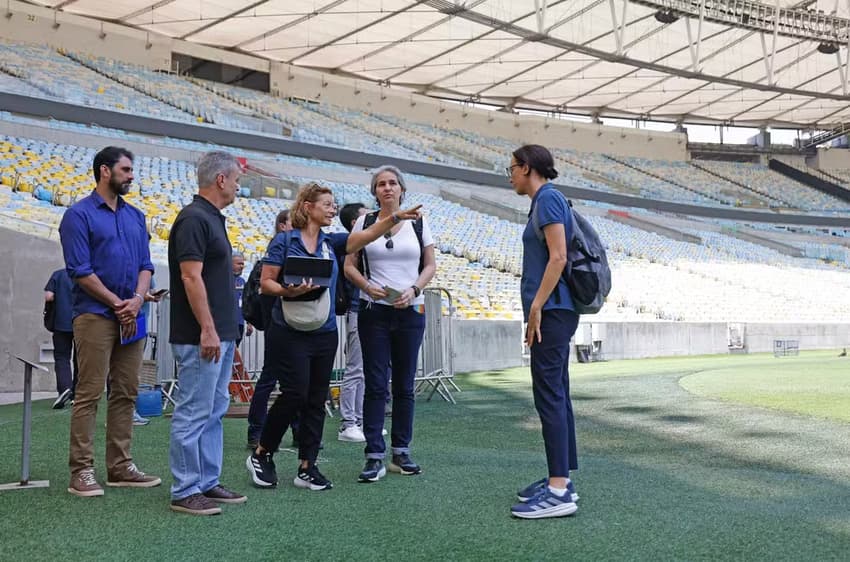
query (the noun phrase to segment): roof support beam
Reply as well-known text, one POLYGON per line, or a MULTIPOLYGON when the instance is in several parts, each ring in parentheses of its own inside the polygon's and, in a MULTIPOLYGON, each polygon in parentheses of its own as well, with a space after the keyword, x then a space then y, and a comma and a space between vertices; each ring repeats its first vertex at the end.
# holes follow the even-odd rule
POLYGON ((548 0, 534 0, 535 7, 535 11, 537 26, 537 31, 541 34, 545 33, 545 25, 547 8, 548 0))
POLYGON ((297 60, 308 56, 349 37, 353 36, 373 26, 383 22, 391 18, 408 11, 413 8, 423 3, 426 0, 417 0, 402 8, 389 13, 349 32, 336 37, 331 40, 306 51, 287 61, 292 64, 297 60))
POLYGON ((626 17, 628 2, 628 0, 620 0, 622 3, 622 15, 618 20, 616 5, 616 0, 609 0, 609 4, 613 23, 613 31, 617 47, 617 54, 621 56, 624 54, 623 43, 624 32, 626 25, 626 17))
POLYGON ((704 4, 704 0, 702 0, 701 3, 700 17, 698 21, 696 42, 694 42, 691 21, 689 17, 685 19, 686 28, 688 40, 688 47, 690 52, 692 63, 692 68, 694 72, 701 72, 700 57, 700 51, 702 40, 703 17, 702 16, 703 12, 702 7, 704 4))
POLYGON ((184 40, 194 35, 196 35, 206 30, 216 26, 264 4, 270 0, 260 0, 245 7, 230 13, 207 24, 203 25, 196 29, 178 38, 184 40))

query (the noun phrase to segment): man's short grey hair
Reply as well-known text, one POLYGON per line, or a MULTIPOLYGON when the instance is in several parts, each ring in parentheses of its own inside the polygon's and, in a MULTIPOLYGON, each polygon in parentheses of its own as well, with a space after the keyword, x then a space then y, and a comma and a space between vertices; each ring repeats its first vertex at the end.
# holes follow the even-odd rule
POLYGON ((244 259, 244 255, 243 252, 237 250, 233 250, 232 253, 232 259, 239 258, 240 258, 244 259))
POLYGON ((383 173, 388 171, 393 173, 396 177, 403 191, 406 191, 406 182, 402 173, 396 166, 390 165, 383 165, 373 171, 371 179, 371 192, 373 196, 376 194, 377 180, 378 176, 383 173))
POLYGON ((235 169, 239 169, 240 165, 236 157, 229 153, 224 151, 211 151, 204 154, 197 163, 197 177, 199 187, 207 187, 214 184, 219 174, 230 175, 235 169))

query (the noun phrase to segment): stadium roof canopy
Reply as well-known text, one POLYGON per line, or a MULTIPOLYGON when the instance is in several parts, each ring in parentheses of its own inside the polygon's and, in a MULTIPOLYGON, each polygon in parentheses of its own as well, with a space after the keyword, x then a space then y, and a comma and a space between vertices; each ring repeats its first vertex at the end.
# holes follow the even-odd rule
POLYGON ((181 39, 252 54, 313 69, 382 83, 390 87, 440 97, 501 106, 635 119, 823 128, 850 120, 848 88, 848 0, 802 0, 772 0, 771 5, 744 0, 312 0, 61 0, 30 3, 127 25, 181 39))

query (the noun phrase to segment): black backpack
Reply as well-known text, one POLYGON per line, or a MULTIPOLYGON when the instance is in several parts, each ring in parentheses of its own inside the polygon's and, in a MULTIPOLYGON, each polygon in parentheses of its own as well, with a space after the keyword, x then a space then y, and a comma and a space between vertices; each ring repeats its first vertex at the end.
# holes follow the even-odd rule
POLYGON ((274 297, 267 296, 260 293, 260 283, 263 264, 261 260, 255 263, 243 288, 242 303, 242 315, 246 322, 251 324, 256 329, 262 331, 269 325, 272 307, 274 302, 274 297))
POLYGON ((349 311, 351 306, 353 287, 346 279, 343 271, 344 265, 345 255, 337 256, 338 271, 338 275, 336 283, 335 312, 336 316, 345 316, 349 311))
MULTIPOLYGON (((423 219, 420 217, 413 222, 413 228, 419 244, 420 252, 420 257, 418 269, 420 274, 424 268, 424 254, 423 231, 423 219)), ((360 271, 365 275, 366 279, 370 279, 370 272, 365 247, 360 252, 360 271)), ((377 222, 378 212, 376 211, 366 215, 364 219, 363 229, 368 228, 377 222)))
POLYGON ((45 301, 44 305, 43 314, 43 318, 44 326, 49 332, 54 332, 55 330, 56 309, 55 300, 50 301, 45 301))
MULTIPOLYGON (((571 237, 566 241, 567 249, 567 264, 562 274, 565 278, 571 294, 576 314, 595 314, 601 309, 611 289, 611 273, 604 244, 591 223, 573 209, 572 202, 566 199, 560 191, 556 191, 565 204, 569 220, 571 220, 571 237)), ((535 204, 531 210, 532 226, 539 241, 545 245, 545 236, 539 224, 539 218, 535 204)))

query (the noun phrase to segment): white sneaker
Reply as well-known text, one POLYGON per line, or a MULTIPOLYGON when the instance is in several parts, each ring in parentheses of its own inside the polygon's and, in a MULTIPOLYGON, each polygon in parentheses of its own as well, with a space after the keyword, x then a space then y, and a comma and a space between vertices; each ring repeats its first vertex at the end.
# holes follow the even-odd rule
POLYGON ((356 426, 351 426, 346 428, 338 433, 338 441, 361 443, 366 441, 365 436, 361 429, 356 426))

